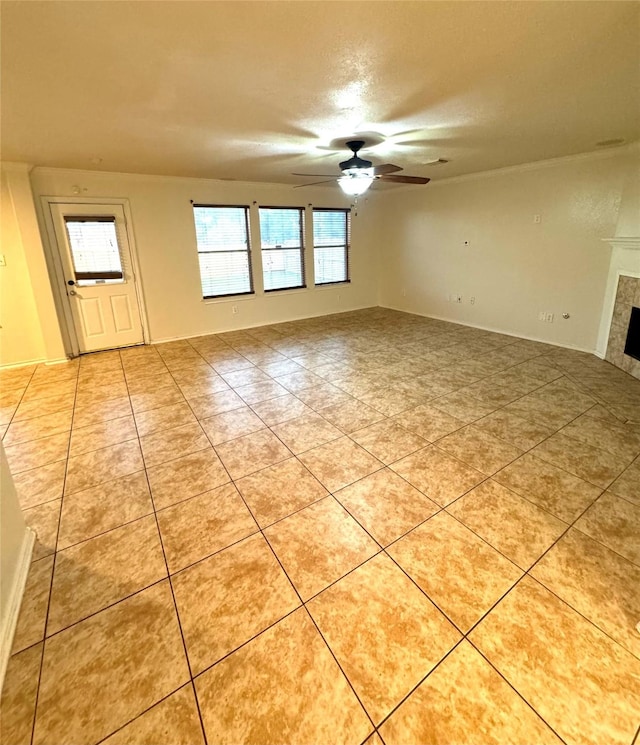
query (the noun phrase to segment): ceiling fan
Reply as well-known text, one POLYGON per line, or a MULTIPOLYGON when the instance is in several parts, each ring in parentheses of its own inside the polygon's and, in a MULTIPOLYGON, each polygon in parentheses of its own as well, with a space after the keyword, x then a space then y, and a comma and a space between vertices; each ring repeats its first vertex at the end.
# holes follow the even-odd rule
POLYGON ((307 174, 295 173, 291 175, 300 176, 321 176, 327 179, 323 181, 299 185, 293 188, 316 185, 336 180, 345 194, 352 196, 357 196, 363 194, 375 180, 391 183, 416 184, 428 184, 430 178, 396 175, 403 168, 389 163, 376 166, 370 161, 358 156, 358 152, 365 144, 365 140, 351 140, 344 143, 352 152, 352 157, 338 164, 343 175, 337 177, 331 174, 307 174))

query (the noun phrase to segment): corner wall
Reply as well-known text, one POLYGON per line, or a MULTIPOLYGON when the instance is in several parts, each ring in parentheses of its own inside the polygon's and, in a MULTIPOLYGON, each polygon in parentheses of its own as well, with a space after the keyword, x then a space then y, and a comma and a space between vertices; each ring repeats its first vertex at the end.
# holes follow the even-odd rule
POLYGON ((380 243, 380 305, 590 351, 595 351, 612 248, 601 240, 614 234, 623 187, 631 163, 638 163, 637 149, 627 148, 453 179, 391 193, 383 201, 384 227, 380 243), (553 322, 538 321, 539 312, 553 313, 553 322), (463 296, 460 304, 448 300, 451 294, 463 296), (564 312, 571 314, 568 320, 561 318, 564 312))
MULTIPOLYGON (((70 202, 78 201, 76 194, 105 203, 112 199, 126 199, 130 208, 133 224, 127 227, 137 251, 151 339, 155 341, 186 337, 291 320, 377 305, 377 266, 374 237, 378 231, 375 201, 380 195, 361 200, 357 215, 352 218, 351 284, 265 293, 261 291, 262 280, 254 275, 256 295, 203 301, 201 288, 191 199, 197 203, 243 205, 288 206, 348 207, 349 202, 336 187, 297 189, 286 185, 249 183, 42 168, 34 168, 31 179, 38 209, 43 210, 41 196, 64 198, 70 202), (232 314, 232 306, 238 307, 238 314, 232 314)), ((312 261, 312 248, 307 246, 307 267, 312 261)), ((259 254, 259 245, 251 248, 259 254)))

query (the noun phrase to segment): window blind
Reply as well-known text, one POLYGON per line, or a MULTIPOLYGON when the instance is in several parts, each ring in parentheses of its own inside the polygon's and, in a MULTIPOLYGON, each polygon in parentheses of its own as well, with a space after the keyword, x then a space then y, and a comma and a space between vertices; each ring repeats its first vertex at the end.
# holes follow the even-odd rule
POLYGON ((116 232, 115 217, 105 216, 88 217, 82 216, 65 216, 65 225, 68 237, 76 282, 80 284, 93 284, 97 281, 112 280, 123 280, 122 266, 116 232))
POLYGON ((314 255, 315 285, 345 282, 349 282, 350 222, 350 209, 329 209, 315 208, 313 212, 314 255))
POLYGON ((305 287, 304 256, 304 209, 297 208, 260 207, 259 211, 264 287, 265 291, 270 291, 305 287))
POLYGON ((194 205, 194 218, 203 297, 207 298, 252 293, 253 289, 250 261, 250 248, 247 206, 224 206, 194 205))

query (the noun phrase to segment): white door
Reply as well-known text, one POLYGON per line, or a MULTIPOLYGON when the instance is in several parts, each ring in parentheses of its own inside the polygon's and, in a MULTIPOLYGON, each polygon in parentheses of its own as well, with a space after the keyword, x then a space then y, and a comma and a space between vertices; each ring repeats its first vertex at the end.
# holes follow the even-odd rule
POLYGON ((143 330, 123 207, 119 205, 73 204, 51 204, 53 222, 80 353, 140 344, 144 342, 143 330))

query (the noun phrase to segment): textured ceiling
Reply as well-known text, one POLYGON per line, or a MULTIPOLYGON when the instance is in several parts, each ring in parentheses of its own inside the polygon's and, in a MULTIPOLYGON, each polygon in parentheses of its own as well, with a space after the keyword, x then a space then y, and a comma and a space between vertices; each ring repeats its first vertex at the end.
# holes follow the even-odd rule
POLYGON ((216 2, 166 1, 48 2, 3 0, 2 5, 2 158, 46 166, 257 181, 305 183, 290 172, 333 173, 347 153, 330 149, 330 142, 360 132, 377 133, 383 141, 362 154, 376 162, 394 162, 407 174, 441 178, 593 150, 599 141, 617 138, 636 140, 640 129, 640 4, 633 2, 216 2), (447 165, 429 166, 424 163, 440 157, 451 160, 447 165))

